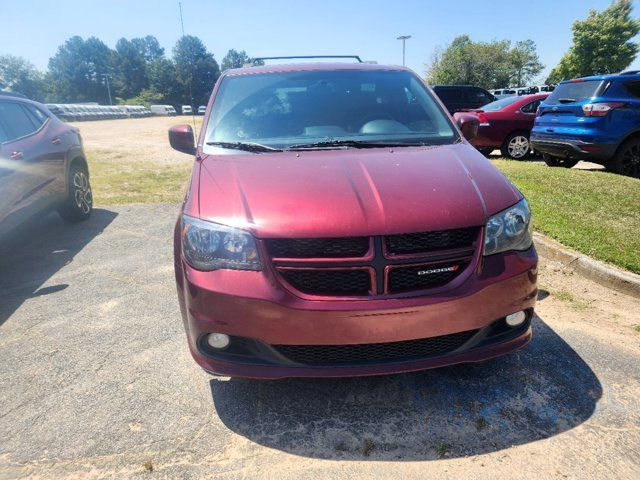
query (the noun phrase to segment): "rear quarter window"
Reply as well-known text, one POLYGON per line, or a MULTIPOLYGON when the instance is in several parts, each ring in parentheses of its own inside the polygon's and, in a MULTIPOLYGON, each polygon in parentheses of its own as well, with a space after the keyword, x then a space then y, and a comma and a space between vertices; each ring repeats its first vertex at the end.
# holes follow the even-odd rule
POLYGON ((638 98, 640 98, 640 79, 639 81, 629 82, 625 83, 624 86, 631 96, 638 98))

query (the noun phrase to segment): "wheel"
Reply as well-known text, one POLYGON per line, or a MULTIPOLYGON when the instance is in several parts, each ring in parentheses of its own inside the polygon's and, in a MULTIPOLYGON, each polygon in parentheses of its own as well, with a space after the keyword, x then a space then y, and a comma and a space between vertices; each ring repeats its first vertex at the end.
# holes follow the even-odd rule
POLYGON ((494 149, 492 148, 479 148, 478 151, 487 157, 492 153, 494 149))
POLYGON ((638 178, 640 178, 640 138, 639 138, 629 140, 620 146, 613 160, 608 165, 613 172, 627 176, 638 178))
POLYGON ((502 156, 510 159, 521 160, 527 157, 531 149, 528 136, 521 132, 516 132, 509 135, 502 145, 501 150, 502 156))
POLYGON ((61 217, 70 222, 77 222, 85 220, 90 216, 93 205, 92 191, 90 186, 88 169, 85 164, 78 162, 74 162, 69 169, 68 178, 68 189, 67 197, 58 210, 61 217))
POLYGON ((571 168, 576 165, 580 161, 576 159, 555 157, 545 153, 543 155, 543 159, 546 164, 551 167, 558 167, 571 168))

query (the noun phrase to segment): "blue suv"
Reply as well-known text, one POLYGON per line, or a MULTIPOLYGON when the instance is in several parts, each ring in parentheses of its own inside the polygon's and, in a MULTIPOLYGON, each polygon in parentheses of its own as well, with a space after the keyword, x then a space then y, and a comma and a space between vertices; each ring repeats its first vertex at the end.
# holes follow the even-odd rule
POLYGON ((581 159, 605 165, 611 171, 625 175, 640 178, 640 71, 630 71, 618 74, 593 76, 566 81, 559 84, 553 92, 539 107, 530 139, 533 149, 543 154, 544 161, 550 166, 572 167, 581 159))

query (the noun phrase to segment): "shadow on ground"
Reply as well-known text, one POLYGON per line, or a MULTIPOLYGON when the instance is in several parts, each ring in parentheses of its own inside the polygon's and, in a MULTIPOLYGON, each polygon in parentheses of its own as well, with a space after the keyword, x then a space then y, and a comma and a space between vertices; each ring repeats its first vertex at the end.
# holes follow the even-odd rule
POLYGON ((35 219, 3 239, 0 245, 0 326, 4 323, 26 299, 53 293, 67 288, 68 284, 58 284, 40 288, 50 277, 67 264, 95 237, 101 233, 116 217, 117 213, 102 209, 94 209, 91 216, 87 221, 76 224, 70 224, 64 221, 55 213, 35 219))
POLYGON ((488 453, 550 437, 578 426, 591 416, 602 393, 601 384, 591 369, 569 345, 539 318, 535 316, 533 341, 515 354, 483 363, 461 365, 404 375, 345 379, 296 379, 277 381, 211 380, 211 391, 216 410, 223 423, 231 430, 261 445, 305 457, 354 460, 427 460, 488 453))

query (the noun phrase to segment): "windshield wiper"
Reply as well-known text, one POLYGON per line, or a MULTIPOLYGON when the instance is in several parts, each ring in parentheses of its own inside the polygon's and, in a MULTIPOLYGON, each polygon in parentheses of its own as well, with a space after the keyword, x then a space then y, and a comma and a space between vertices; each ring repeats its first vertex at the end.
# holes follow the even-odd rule
POLYGON ((557 102, 562 103, 573 103, 577 102, 577 100, 572 98, 562 98, 557 100, 559 101, 557 102))
POLYGON ((324 148, 338 147, 355 148, 370 148, 393 147, 419 145, 423 145, 423 143, 382 142, 376 142, 353 140, 327 140, 329 141, 324 141, 309 143, 295 144, 288 147, 289 150, 324 148))
POLYGON ((217 141, 213 142, 207 142, 206 144, 210 146, 214 146, 227 149, 233 149, 246 151, 253 152, 281 152, 282 150, 265 145, 253 142, 230 142, 217 141))

